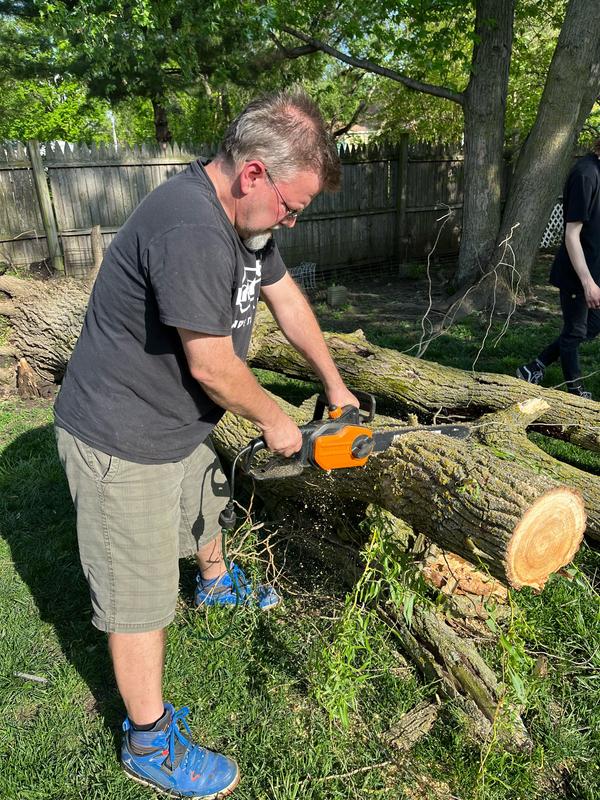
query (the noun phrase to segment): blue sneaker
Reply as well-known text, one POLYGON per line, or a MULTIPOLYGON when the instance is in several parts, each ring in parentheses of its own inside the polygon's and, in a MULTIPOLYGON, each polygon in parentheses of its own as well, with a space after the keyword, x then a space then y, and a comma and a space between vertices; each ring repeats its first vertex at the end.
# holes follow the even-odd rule
POLYGON ((230 794, 239 783, 239 768, 233 760, 195 744, 183 736, 178 727, 180 720, 190 737, 191 732, 185 718, 189 712, 187 706, 175 711, 173 705, 166 703, 165 710, 169 715, 164 730, 140 731, 133 729, 128 717, 123 724, 122 765, 127 776, 158 791, 177 797, 217 800, 230 794))
POLYGON ((279 605, 282 599, 272 587, 267 585, 260 585, 253 587, 243 571, 233 562, 230 566, 231 577, 228 571, 220 578, 204 582, 199 572, 196 577, 197 585, 194 601, 197 607, 205 605, 216 606, 256 605, 262 610, 269 610, 279 605))

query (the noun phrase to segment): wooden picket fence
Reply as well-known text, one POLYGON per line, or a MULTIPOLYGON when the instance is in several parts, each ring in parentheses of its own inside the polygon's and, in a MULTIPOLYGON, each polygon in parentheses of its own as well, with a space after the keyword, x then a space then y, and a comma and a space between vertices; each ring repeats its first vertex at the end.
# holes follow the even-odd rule
MULTIPOLYGON (((283 229, 276 234, 284 259, 290 268, 303 262, 315 262, 317 280, 334 273, 377 269, 423 259, 431 249, 442 226, 435 255, 449 258, 458 252, 463 190, 463 157, 459 147, 435 146, 411 141, 405 136, 399 145, 341 147, 343 179, 341 192, 318 196, 292 229, 283 229)), ((93 262, 90 229, 99 225, 104 249, 133 210, 151 190, 187 166, 194 158, 213 155, 214 148, 206 145, 130 146, 67 144, 29 142, 0 144, 0 261, 17 266, 46 262, 70 275, 83 275, 93 262)))

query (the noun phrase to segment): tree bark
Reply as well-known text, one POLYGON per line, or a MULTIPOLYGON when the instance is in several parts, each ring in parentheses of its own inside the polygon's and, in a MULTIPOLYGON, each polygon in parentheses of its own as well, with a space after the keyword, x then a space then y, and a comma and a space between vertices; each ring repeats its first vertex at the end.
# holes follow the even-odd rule
POLYGON ((152 103, 154 118, 155 134, 157 142, 164 146, 170 142, 172 138, 172 134, 169 128, 167 111, 162 103, 162 99, 153 98, 152 103))
POLYGON ((476 5, 475 36, 470 80, 465 91, 464 114, 464 181, 463 220, 458 267, 454 281, 457 288, 474 283, 481 275, 492 257, 501 217, 501 193, 502 187, 505 114, 513 35, 514 0, 480 0, 476 5))
POLYGON ((597 0, 570 0, 546 80, 535 123, 522 148, 516 165, 497 238, 495 254, 487 265, 487 270, 493 269, 503 241, 510 236, 521 287, 525 289, 529 286, 532 266, 550 213, 561 191, 579 133, 600 91, 600 11, 597 0))
POLYGON ((89 295, 89 286, 84 282, 66 279, 59 279, 41 282, 26 281, 6 276, 0 276, 0 298, 4 292, 11 299, 0 303, 0 315, 9 316, 11 325, 10 345, 19 358, 25 358, 36 374, 45 382, 61 382, 67 364, 80 332, 89 295))
POLYGON ((17 369, 17 385, 19 396, 24 399, 39 397, 41 393, 37 383, 36 375, 27 362, 23 357, 19 362, 17 369))

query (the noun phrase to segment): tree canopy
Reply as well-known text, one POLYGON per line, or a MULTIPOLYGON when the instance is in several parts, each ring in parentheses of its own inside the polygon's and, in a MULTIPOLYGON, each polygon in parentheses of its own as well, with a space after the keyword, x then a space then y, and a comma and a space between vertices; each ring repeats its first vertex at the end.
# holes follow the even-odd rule
MULTIPOLYGON (((22 138, 35 132, 38 138, 111 139, 112 131, 106 113, 113 109, 118 137, 131 141, 163 138, 212 140, 218 137, 231 117, 257 92, 302 83, 319 101, 334 130, 343 129, 356 116, 389 141, 408 131, 420 139, 455 142, 462 137, 462 113, 457 104, 434 94, 412 91, 401 83, 386 81, 350 65, 340 65, 286 33, 285 29, 303 30, 351 55, 393 70, 425 85, 462 93, 469 81, 474 34, 474 4, 453 0, 407 0, 370 4, 360 0, 346 0, 328 8, 313 0, 300 4, 279 0, 263 3, 226 0, 141 0, 135 3, 121 0, 108 4, 103 0, 21 0, 0 3, 0 67, 3 73, 4 123, 0 130, 3 137, 22 138)), ((516 4, 513 51, 506 114, 506 141, 513 144, 523 139, 532 125, 565 10, 566 0, 528 0, 516 4)))

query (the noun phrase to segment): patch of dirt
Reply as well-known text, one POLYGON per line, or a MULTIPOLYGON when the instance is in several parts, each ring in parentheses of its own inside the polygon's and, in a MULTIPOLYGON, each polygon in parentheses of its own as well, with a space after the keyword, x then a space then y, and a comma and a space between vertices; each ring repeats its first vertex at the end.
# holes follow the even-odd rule
MULTIPOLYGON (((348 304, 341 309, 330 308, 326 303, 326 289, 310 292, 310 298, 322 326, 326 331, 351 332, 375 323, 382 333, 397 331, 400 322, 418 323, 430 307, 429 317, 434 324, 442 316, 441 309, 447 301, 452 292, 450 283, 454 268, 444 267, 431 267, 431 288, 425 276, 413 279, 390 273, 379 276, 369 276, 353 275, 346 284, 348 291, 348 304)), ((558 290, 547 282, 553 255, 541 255, 535 265, 532 275, 532 290, 526 295, 519 296, 513 318, 514 323, 534 324, 548 321, 549 317, 560 314, 558 290)))

